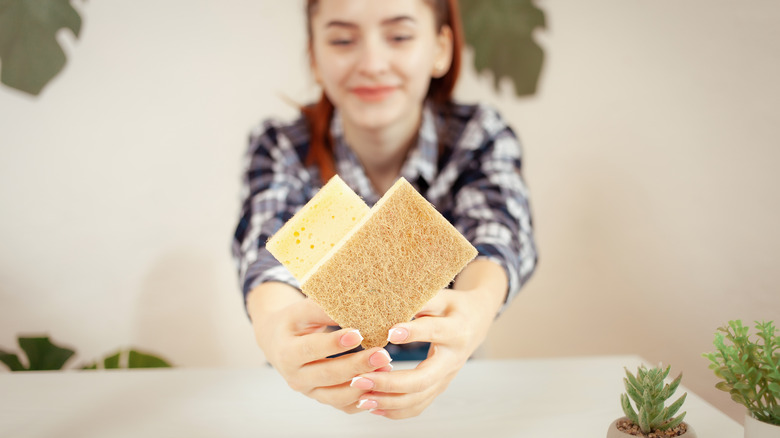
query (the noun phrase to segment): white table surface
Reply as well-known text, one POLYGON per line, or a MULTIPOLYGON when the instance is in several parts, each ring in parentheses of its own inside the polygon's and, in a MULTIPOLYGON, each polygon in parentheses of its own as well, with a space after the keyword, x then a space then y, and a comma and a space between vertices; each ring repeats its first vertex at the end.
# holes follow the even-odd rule
MULTIPOLYGON (((505 360, 473 360, 466 365, 444 393, 420 417, 404 420, 391 420, 366 413, 348 415, 293 392, 273 369, 266 367, 251 369, 174 369, 0 373, 0 438, 28 437, 64 438, 75 437, 184 437, 188 438, 211 437, 440 437, 605 437, 608 424, 621 415, 619 399, 623 386, 624 366, 633 372, 642 360, 634 355, 573 358, 505 360)), ((742 426, 688 390, 686 421, 692 425, 700 438, 742 437, 742 426)))

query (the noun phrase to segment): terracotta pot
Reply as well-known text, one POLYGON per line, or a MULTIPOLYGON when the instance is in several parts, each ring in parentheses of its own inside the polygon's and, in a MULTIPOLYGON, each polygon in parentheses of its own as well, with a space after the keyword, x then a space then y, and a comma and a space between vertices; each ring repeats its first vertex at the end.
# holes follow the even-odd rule
MULTIPOLYGON (((626 419, 626 417, 622 417, 617 419, 612 423, 610 425, 607 434, 607 438, 637 438, 633 435, 631 435, 621 431, 617 428, 617 423, 622 420, 626 419)), ((686 432, 678 437, 691 438, 697 438, 697 436, 690 424, 683 422, 686 424, 687 428, 686 432)))
POLYGON ((748 412, 745 417, 744 426, 744 438, 780 438, 780 426, 769 424, 756 419, 748 412))

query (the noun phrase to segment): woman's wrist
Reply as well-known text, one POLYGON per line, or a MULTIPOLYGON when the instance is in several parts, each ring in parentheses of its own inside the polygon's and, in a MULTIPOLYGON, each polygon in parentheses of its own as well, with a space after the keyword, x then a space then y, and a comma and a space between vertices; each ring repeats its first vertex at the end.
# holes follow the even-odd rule
POLYGON ((261 349, 267 354, 266 348, 269 340, 273 338, 277 323, 273 322, 278 319, 278 313, 284 309, 304 299, 304 296, 296 289, 284 283, 278 282, 267 282, 259 285, 252 290, 247 297, 247 310, 253 325, 256 340, 261 349))
POLYGON ((250 291, 247 297, 247 310, 250 317, 253 321, 266 315, 280 310, 305 298, 299 290, 285 283, 271 281, 260 284, 250 291))
POLYGON ((508 280, 504 268, 498 264, 486 259, 478 259, 473 261, 463 269, 456 279, 453 288, 457 290, 470 291, 475 294, 480 295, 478 299, 480 304, 490 316, 491 320, 496 316, 505 302, 508 288, 508 280))

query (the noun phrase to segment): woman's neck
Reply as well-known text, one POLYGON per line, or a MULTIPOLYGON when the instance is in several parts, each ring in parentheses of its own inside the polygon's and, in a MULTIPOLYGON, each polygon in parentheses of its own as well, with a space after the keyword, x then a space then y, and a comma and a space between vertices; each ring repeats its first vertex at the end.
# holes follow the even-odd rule
POLYGON ((356 155, 360 161, 377 194, 381 196, 387 191, 398 178, 410 148, 417 137, 420 121, 419 116, 414 124, 398 125, 382 129, 364 129, 350 125, 347 120, 343 120, 344 137, 346 142, 356 155))

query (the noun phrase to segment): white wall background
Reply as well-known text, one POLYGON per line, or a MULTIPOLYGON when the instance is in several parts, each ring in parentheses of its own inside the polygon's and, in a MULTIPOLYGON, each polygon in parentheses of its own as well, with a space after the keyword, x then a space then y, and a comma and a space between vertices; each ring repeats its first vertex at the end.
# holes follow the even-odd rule
MULTIPOLYGON (((780 125, 780 4, 772 0, 688 0, 599 0, 581 2, 541 1, 550 27, 538 36, 547 54, 540 92, 533 98, 515 99, 507 82, 499 94, 491 90, 492 79, 467 68, 457 94, 464 100, 486 100, 499 108, 525 142, 525 176, 531 189, 541 261, 538 272, 510 310, 499 320, 484 349, 489 358, 636 353, 653 362, 662 361, 685 373, 684 384, 739 420, 743 411, 711 386, 716 382, 700 353, 710 350, 714 329, 732 318, 780 320, 779 254, 780 197, 777 193, 780 125)), ((16 335, 45 333, 78 351, 74 364, 93 360, 120 347, 133 346, 160 354, 180 366, 253 366, 262 362, 243 310, 228 249, 238 209, 239 165, 250 127, 266 116, 294 117, 295 112, 280 95, 302 102, 317 93, 307 73, 301 2, 242 0, 219 2, 106 0, 78 4, 85 22, 80 40, 61 34, 69 59, 67 67, 37 99, 0 87, 0 347, 14 350, 16 335)))

